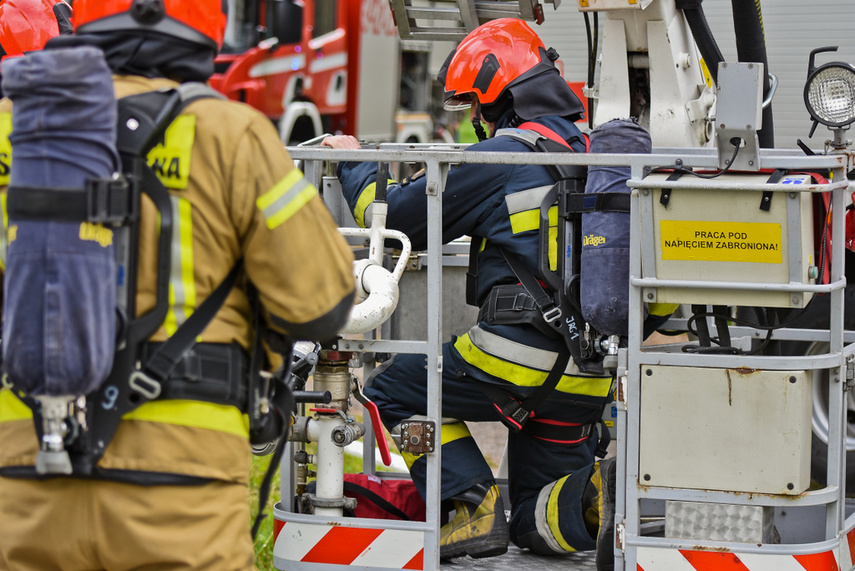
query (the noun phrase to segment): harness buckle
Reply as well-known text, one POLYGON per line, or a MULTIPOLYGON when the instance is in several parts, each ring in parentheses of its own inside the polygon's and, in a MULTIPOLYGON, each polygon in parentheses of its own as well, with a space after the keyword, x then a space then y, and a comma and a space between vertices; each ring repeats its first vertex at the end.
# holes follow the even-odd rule
POLYGON ((127 180, 123 175, 117 173, 111 178, 91 178, 86 180, 85 184, 86 206, 86 215, 89 222, 113 225, 121 225, 127 223, 134 214, 133 195, 127 180))
POLYGON ((508 416, 521 425, 521 426, 525 424, 531 412, 525 409, 518 405, 515 411, 508 416))
POLYGON ((162 389, 162 384, 145 373, 140 370, 136 370, 131 373, 128 383, 131 388, 141 394, 149 400, 153 400, 160 396, 162 389))
POLYGON ((546 322, 550 324, 557 320, 561 318, 562 314, 561 308, 556 306, 551 309, 547 310, 543 312, 543 317, 546 322))

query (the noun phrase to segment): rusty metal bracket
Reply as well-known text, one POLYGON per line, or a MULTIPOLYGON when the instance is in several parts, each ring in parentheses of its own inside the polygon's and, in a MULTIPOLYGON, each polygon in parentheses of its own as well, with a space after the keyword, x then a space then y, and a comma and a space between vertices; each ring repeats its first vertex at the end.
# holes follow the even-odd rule
POLYGON ((401 451, 413 454, 422 454, 434 452, 435 448, 435 422, 428 420, 406 420, 401 423, 401 451))
POLYGON ((357 504, 356 498, 347 497, 343 496, 339 498, 321 498, 314 494, 304 493, 301 498, 303 502, 314 507, 327 508, 334 508, 355 509, 357 504))

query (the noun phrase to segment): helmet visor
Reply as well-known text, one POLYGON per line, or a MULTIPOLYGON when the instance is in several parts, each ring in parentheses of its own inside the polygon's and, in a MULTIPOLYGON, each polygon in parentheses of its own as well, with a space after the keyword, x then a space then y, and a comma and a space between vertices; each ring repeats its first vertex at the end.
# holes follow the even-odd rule
POLYGON ((453 94, 446 97, 443 105, 445 110, 453 111, 469 109, 475 102, 475 97, 473 93, 464 93, 460 94, 453 94))

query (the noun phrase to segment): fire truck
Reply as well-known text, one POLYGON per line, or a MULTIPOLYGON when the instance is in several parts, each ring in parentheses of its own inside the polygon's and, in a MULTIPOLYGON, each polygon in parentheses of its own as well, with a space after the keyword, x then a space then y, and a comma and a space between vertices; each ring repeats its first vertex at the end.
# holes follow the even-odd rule
POLYGON ((430 54, 430 45, 400 40, 386 0, 230 0, 228 24, 223 48, 216 61, 216 72, 210 80, 212 86, 231 99, 242 101, 260 110, 277 125, 283 142, 296 144, 327 133, 339 131, 358 134, 363 139, 423 143, 433 139, 433 125, 429 114, 430 82, 426 63, 430 54))
MULTIPOLYGON (((759 2, 732 4, 737 54, 724 57, 699 2, 668 0, 579 0, 575 3, 499 0, 418 3, 414 0, 390 1, 399 35, 407 40, 455 42, 486 20, 507 16, 548 23, 551 15, 570 11, 588 23, 589 42, 580 49, 591 129, 614 118, 636 117, 653 136, 652 154, 602 155, 527 154, 522 160, 544 164, 598 164, 630 167, 628 336, 609 360, 614 376, 618 470, 615 569, 652 571, 732 569, 855 569, 855 508, 845 498, 850 477, 848 431, 855 374, 855 337, 847 263, 850 256, 853 153, 846 136, 855 116, 855 69, 828 43, 835 22, 853 14, 851 3, 829 2, 807 7, 769 5, 770 11, 794 9, 802 18, 783 42, 799 46, 807 34, 812 45, 788 56, 780 77, 798 65, 804 72, 798 86, 808 127, 800 141, 774 146, 772 108, 779 77, 765 49, 759 2), (684 310, 665 325, 669 332, 689 332, 688 341, 652 347, 642 344, 642 324, 646 302, 676 303, 684 310)), ((365 297, 333 346, 308 348, 298 364, 312 363, 315 389, 329 395, 297 415, 294 434, 282 462, 281 499, 275 510, 274 565, 280 569, 439 569, 439 489, 441 414, 441 344, 446 338, 444 282, 448 266, 462 266, 460 253, 441 243, 442 193, 449 167, 465 162, 498 163, 516 158, 471 152, 458 145, 417 147, 388 144, 347 151, 305 147, 289 147, 335 211, 336 178, 326 176, 329 161, 418 162, 427 165, 428 250, 414 260, 405 236, 386 230, 384 204, 375 203, 370 228, 342 228, 344 234, 364 241, 366 255, 355 267, 365 297), (342 517, 351 500, 343 495, 342 446, 363 438, 365 472, 375 472, 373 429, 349 415, 350 397, 361 399, 356 368, 373 368, 375 354, 422 353, 427 356, 428 384, 427 418, 411 423, 402 451, 427 455, 426 519, 410 522, 342 517), (413 267, 426 267, 421 337, 390 337, 382 327, 400 311, 398 284, 413 267), (309 465, 317 472, 316 492, 304 495, 309 465), (309 456, 301 446, 316 442, 317 453, 309 456)), ((453 566, 474 569, 592 569, 592 560, 584 554, 546 559, 512 549, 507 556, 483 562, 455 561, 453 566)), ((844 57, 854 60, 849 36, 840 35, 844 57)), ((566 56, 565 79, 577 80, 566 56)))

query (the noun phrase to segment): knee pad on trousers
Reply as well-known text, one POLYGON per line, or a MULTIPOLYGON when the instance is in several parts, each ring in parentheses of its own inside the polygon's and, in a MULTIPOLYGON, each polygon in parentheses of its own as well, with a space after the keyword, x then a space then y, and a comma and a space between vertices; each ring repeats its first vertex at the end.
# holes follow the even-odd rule
POLYGON ((575 489, 580 480, 576 478, 572 484, 569 475, 541 488, 538 494, 534 511, 534 519, 538 540, 529 539, 533 550, 542 553, 562 553, 592 549, 596 544, 586 528, 584 523, 581 491, 575 489))

